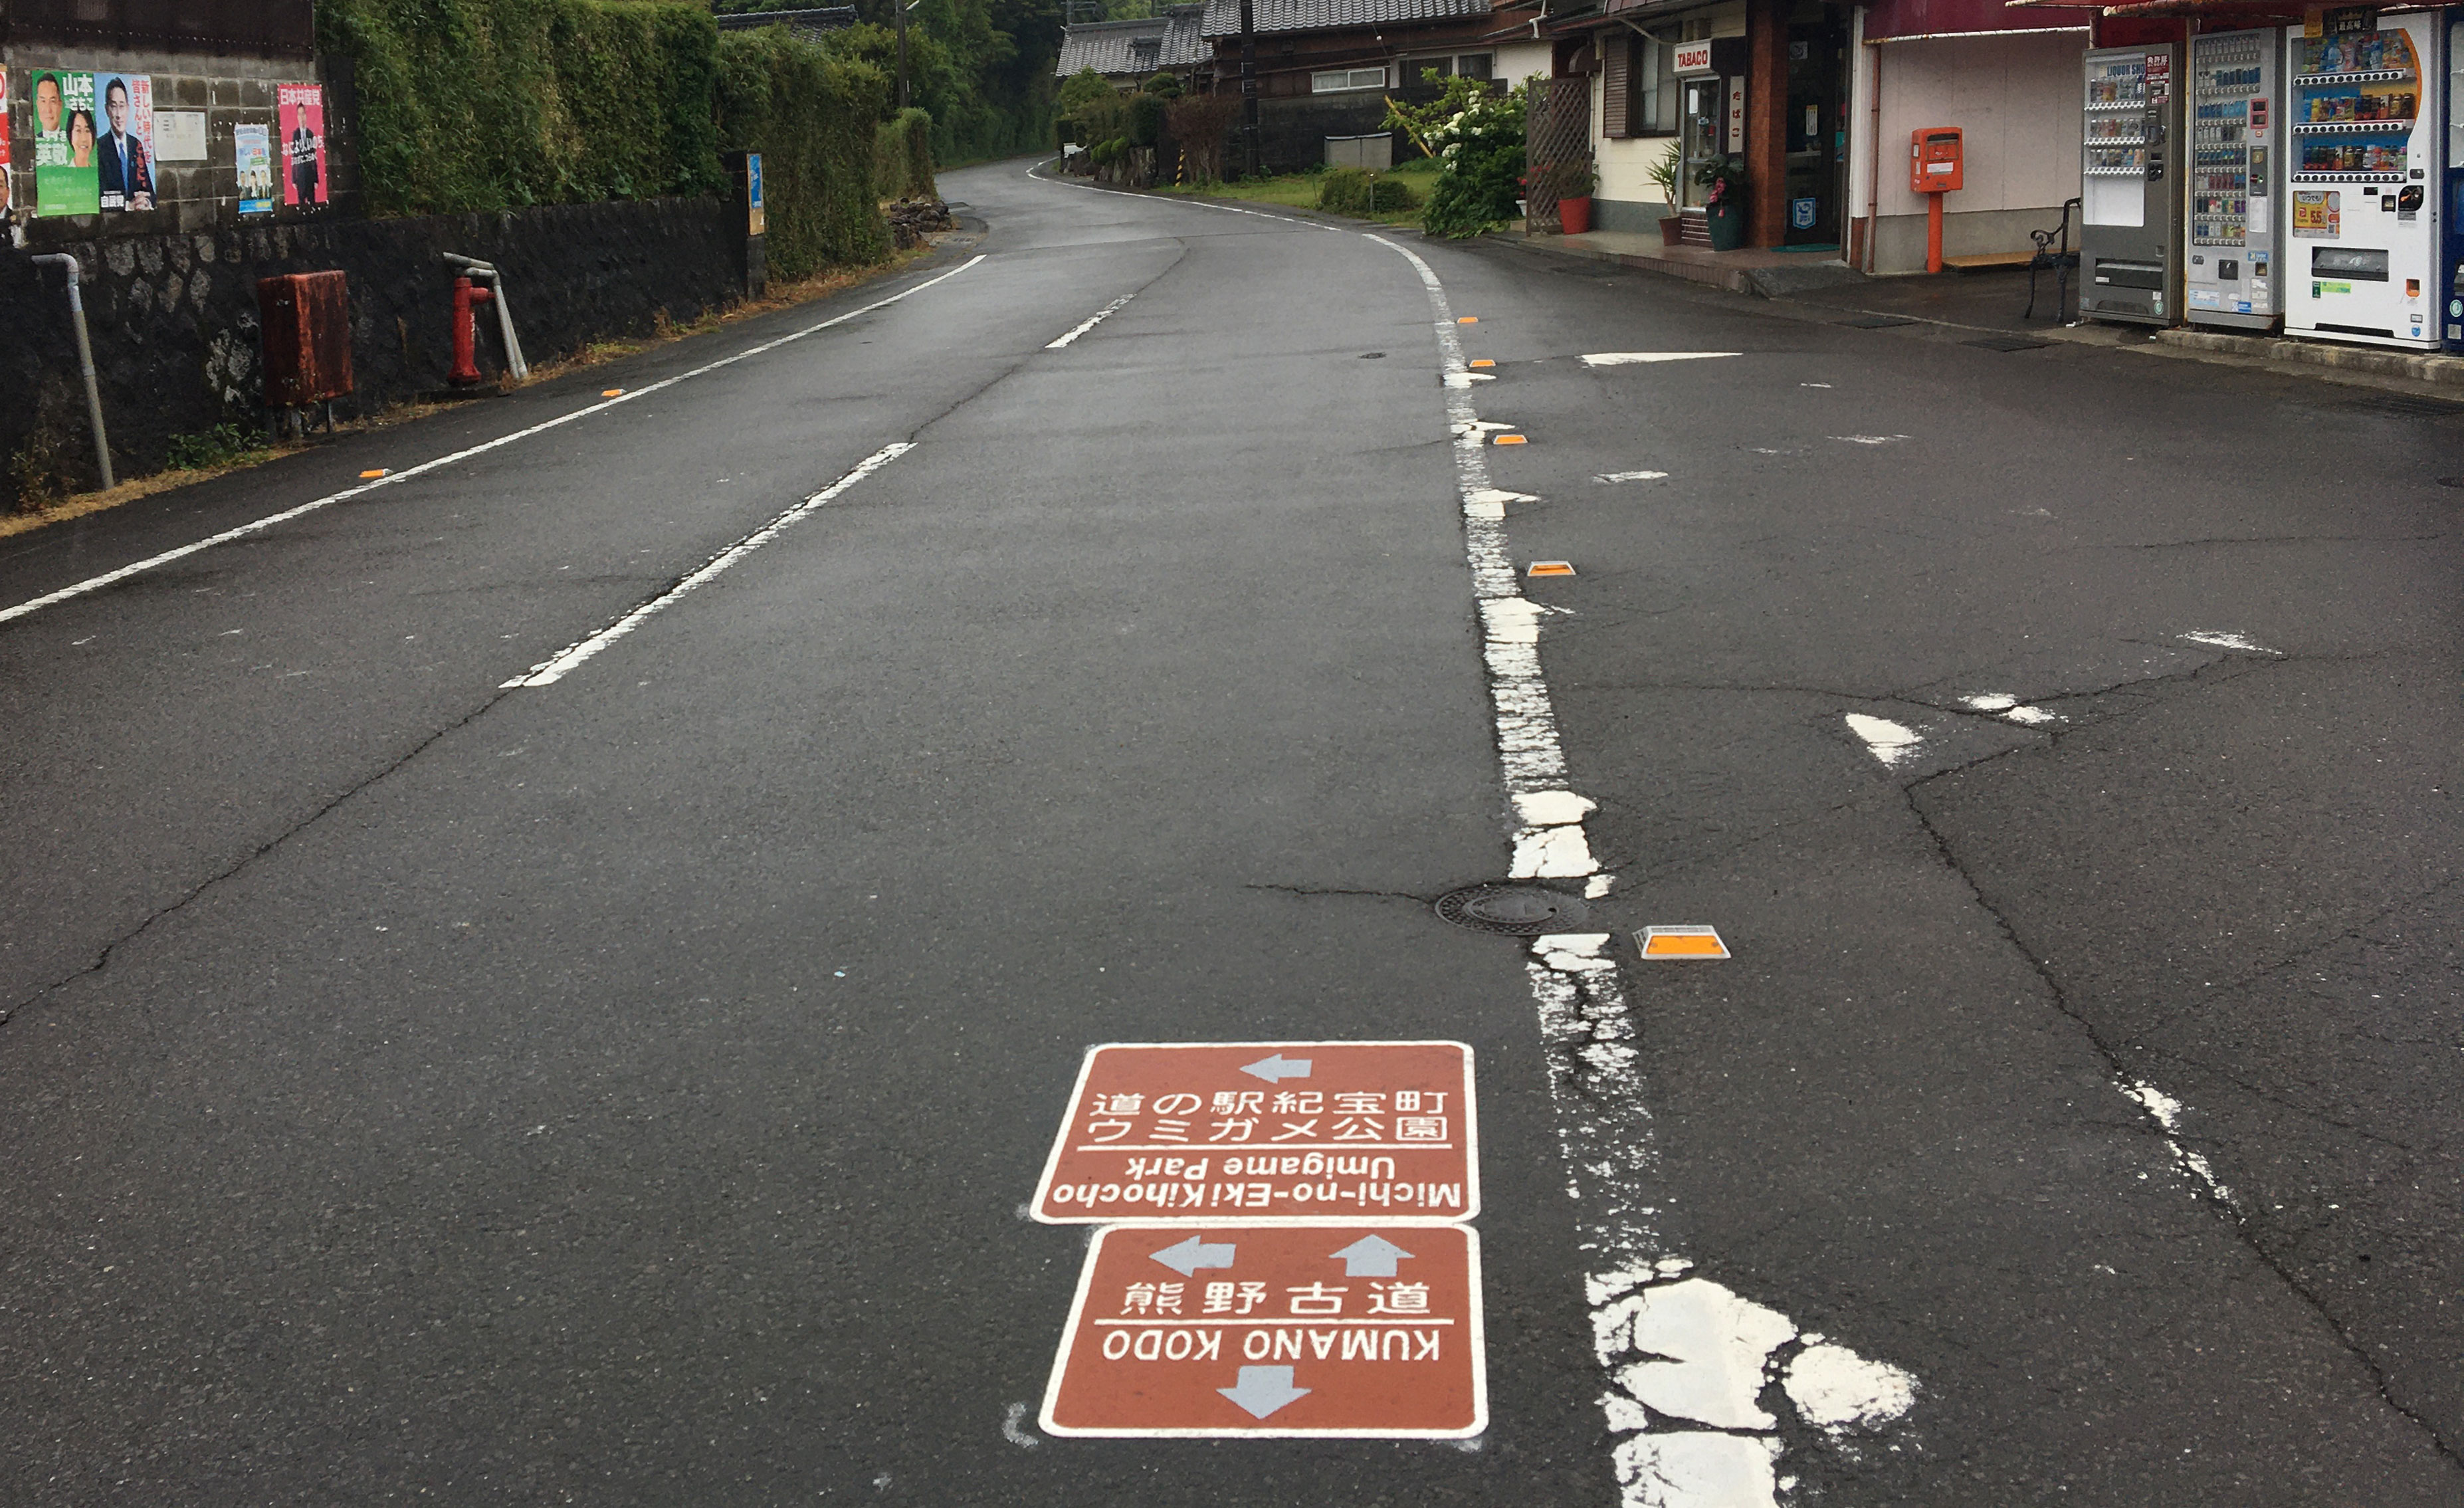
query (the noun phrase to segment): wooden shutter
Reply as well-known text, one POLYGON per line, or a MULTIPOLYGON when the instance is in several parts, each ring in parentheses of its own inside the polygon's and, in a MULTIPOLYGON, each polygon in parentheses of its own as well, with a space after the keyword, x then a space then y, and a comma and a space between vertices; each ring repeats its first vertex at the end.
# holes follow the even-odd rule
POLYGON ((1632 35, 1621 32, 1601 37, 1602 120, 1603 136, 1614 139, 1632 137, 1633 58, 1632 35))

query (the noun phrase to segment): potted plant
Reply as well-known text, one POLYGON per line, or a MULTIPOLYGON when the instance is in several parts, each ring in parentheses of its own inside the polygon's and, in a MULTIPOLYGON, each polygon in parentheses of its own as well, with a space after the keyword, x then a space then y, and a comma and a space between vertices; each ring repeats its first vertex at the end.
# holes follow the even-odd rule
POLYGON ((1556 197, 1561 230, 1568 234, 1584 233, 1591 229, 1593 197, 1598 180, 1595 167, 1589 158, 1581 161, 1555 165, 1548 169, 1551 188, 1556 197))
POLYGON ((1680 243, 1683 222, 1678 201, 1682 155, 1680 144, 1672 142, 1663 157, 1648 170, 1649 179, 1661 192, 1667 208, 1667 214, 1660 222, 1664 245, 1673 246, 1680 243))
POLYGON ((1746 232, 1745 166, 1741 156, 1729 155, 1708 162, 1696 172, 1696 182, 1706 189, 1705 205, 1708 232, 1714 251, 1733 251, 1742 246, 1746 232))

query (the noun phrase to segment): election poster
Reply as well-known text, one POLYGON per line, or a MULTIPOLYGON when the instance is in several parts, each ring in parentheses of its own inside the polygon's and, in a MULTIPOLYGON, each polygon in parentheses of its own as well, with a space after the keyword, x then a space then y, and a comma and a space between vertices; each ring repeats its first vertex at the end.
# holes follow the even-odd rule
POLYGON ((314 84, 282 84, 277 86, 277 132, 281 141, 284 170, 283 203, 287 206, 322 205, 328 200, 324 126, 321 86, 314 84))
POLYGON ((13 205, 13 180, 11 154, 11 117, 9 109, 9 71, 5 64, 0 64, 0 220, 6 220, 13 205))
POLYGON ((41 68, 31 73, 31 93, 34 108, 35 136, 33 161, 37 214, 45 217, 99 213, 99 184, 95 160, 97 143, 95 79, 94 74, 41 68))
POLYGON ((239 214, 245 215, 271 214, 275 206, 275 187, 269 126, 261 122, 234 124, 234 145, 239 214))
POLYGON ((154 162, 154 120, 150 77, 106 74, 95 76, 96 97, 100 106, 99 134, 93 150, 99 209, 105 212, 150 210, 155 207, 154 162))

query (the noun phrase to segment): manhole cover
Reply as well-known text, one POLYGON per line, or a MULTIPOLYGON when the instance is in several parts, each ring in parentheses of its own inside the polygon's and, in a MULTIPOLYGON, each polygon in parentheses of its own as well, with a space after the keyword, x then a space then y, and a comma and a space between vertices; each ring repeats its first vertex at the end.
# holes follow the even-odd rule
POLYGON ((1838 319, 1828 322, 1844 327, 1873 329, 1891 327, 1915 323, 1913 319, 1884 315, 1862 315, 1855 317, 1838 319))
POLYGON ((2005 353, 2042 348, 2050 343, 2012 337, 1991 337, 1960 342, 1966 346, 2005 353))
POLYGON ((1534 886, 1491 883, 1472 886, 1440 897, 1435 907, 1441 919, 1467 929, 1504 935, 1529 937, 1578 928, 1588 921, 1589 908, 1574 897, 1534 886))
POLYGON ((1361 354, 1359 359, 1368 360, 1383 359, 1386 353, 1382 352, 1370 352, 1361 354))

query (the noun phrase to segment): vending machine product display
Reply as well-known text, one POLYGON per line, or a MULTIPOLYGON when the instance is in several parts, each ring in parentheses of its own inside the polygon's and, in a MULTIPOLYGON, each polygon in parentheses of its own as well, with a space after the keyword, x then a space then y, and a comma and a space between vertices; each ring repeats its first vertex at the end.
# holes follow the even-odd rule
POLYGON ((2184 316, 2194 324, 2270 330, 2281 316, 2277 260, 2277 212, 2281 197, 2281 154, 2277 147, 2282 32, 2274 29, 2200 34, 2190 40, 2188 167, 2188 241, 2184 316))
POLYGON ((2445 344, 2450 351, 2464 351, 2464 13, 2452 12, 2448 34, 2449 78, 2446 98, 2448 127, 2444 232, 2446 240, 2446 274, 2444 329, 2445 344))
POLYGON ((2328 11, 2329 18, 2351 18, 2357 29, 2292 36, 2288 258, 2287 333, 2417 348, 2438 345, 2443 332, 2434 317, 2444 251, 2439 226, 2443 195, 2433 195, 2441 76, 2435 69, 2438 18, 2427 14, 2394 15, 2328 11))
POLYGON ((2173 43, 2094 51, 2086 53, 2082 158, 2081 314, 2099 320, 2170 324, 2179 312, 2182 194, 2172 171, 2181 107, 2174 71, 2180 49, 2173 43))

